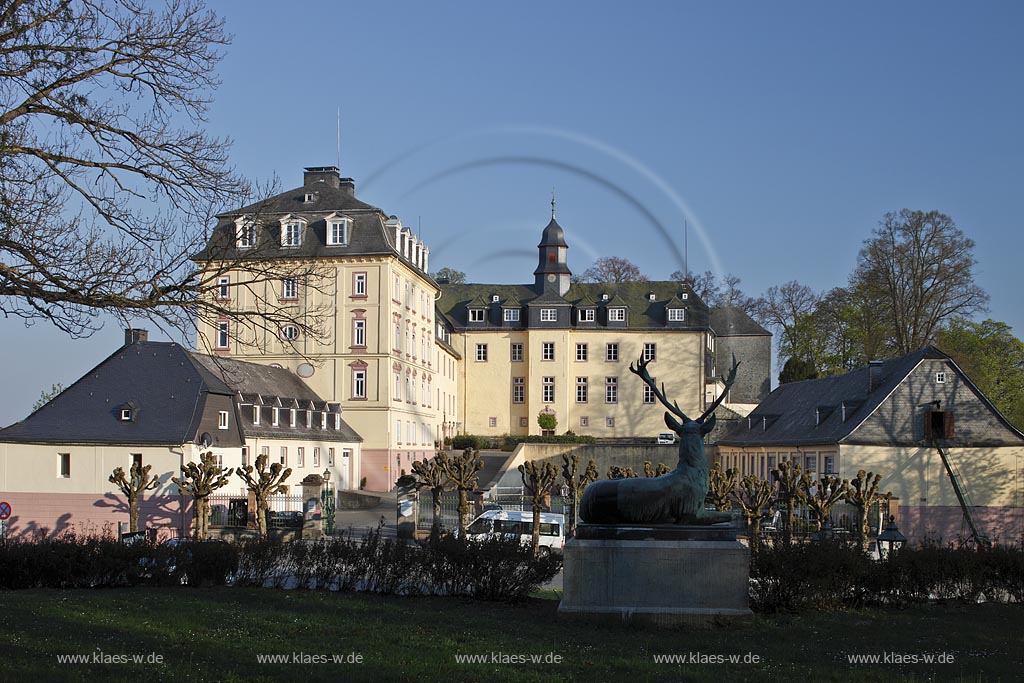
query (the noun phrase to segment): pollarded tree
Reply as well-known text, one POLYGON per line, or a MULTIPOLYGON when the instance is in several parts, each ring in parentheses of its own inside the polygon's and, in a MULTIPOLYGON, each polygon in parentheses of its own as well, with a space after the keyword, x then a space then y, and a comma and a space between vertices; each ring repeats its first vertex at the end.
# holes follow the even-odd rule
POLYGON ((807 506, 814 518, 819 532, 829 519, 832 507, 837 503, 846 499, 848 487, 848 482, 837 477, 828 475, 824 475, 811 485, 809 476, 801 479, 801 485, 807 487, 805 491, 807 506))
POLYGON ((739 472, 737 468, 732 468, 723 470, 720 463, 716 462, 709 472, 709 486, 705 501, 719 511, 726 511, 732 509, 732 495, 737 485, 739 472))
POLYGON ((252 492, 256 502, 256 521, 259 532, 262 537, 266 537, 268 532, 268 522, 269 500, 270 496, 286 491, 288 487, 282 483, 290 476, 292 468, 285 468, 280 462, 275 462, 268 467, 269 455, 261 454, 256 459, 255 468, 252 464, 237 468, 236 473, 244 482, 248 490, 252 492))
POLYGON ((525 491, 530 495, 533 515, 532 530, 532 556, 537 557, 539 546, 540 527, 541 523, 540 517, 546 498, 550 493, 558 477, 558 469, 554 464, 542 461, 527 461, 518 467, 525 491))
POLYGON ((868 516, 872 506, 891 497, 891 492, 879 493, 879 485, 882 475, 860 469, 854 478, 850 480, 844 501, 854 506, 857 510, 857 518, 856 535, 862 549, 866 551, 868 545, 869 523, 868 516))
POLYGON ((226 470, 217 461, 217 457, 211 452, 201 454, 199 463, 189 462, 182 466, 182 477, 172 477, 172 481, 178 486, 180 493, 191 496, 193 500, 195 529, 194 534, 197 539, 206 539, 208 535, 209 505, 209 496, 227 484, 234 471, 232 467, 226 470))
POLYGON ((142 495, 145 491, 156 489, 160 482, 156 475, 149 475, 153 465, 149 465, 140 468, 138 462, 133 462, 127 475, 121 466, 114 469, 108 480, 117 486, 127 499, 129 511, 129 530, 133 533, 138 531, 139 506, 142 495))
POLYGON ((659 463, 655 468, 650 461, 644 461, 644 474, 646 478, 652 478, 664 475, 671 471, 670 467, 663 463, 659 463))
POLYGON ((588 484, 598 479, 599 475, 595 461, 591 459, 582 473, 578 473, 579 456, 575 454, 562 454, 563 463, 561 473, 564 483, 569 492, 571 503, 569 507, 569 519, 568 530, 569 534, 574 534, 577 525, 578 503, 584 489, 588 484))
POLYGON ((771 473, 776 482, 777 488, 776 498, 778 502, 785 510, 783 534, 783 541, 788 544, 792 541, 798 504, 806 502, 806 491, 809 486, 801 479, 809 479, 809 475, 803 474, 800 464, 792 461, 782 461, 771 473))
POLYGON ((634 471, 632 467, 624 467, 613 465, 607 470, 606 478, 611 479, 638 478, 639 475, 634 471))
POLYGON ((467 447, 460 456, 446 459, 441 465, 444 472, 458 493, 459 534, 464 538, 470 509, 467 492, 475 489, 478 485, 478 473, 483 466, 478 450, 467 447))
POLYGON ((741 507, 750 532, 751 540, 750 546, 752 555, 756 555, 760 547, 761 524, 764 513, 770 509, 774 499, 775 489, 769 482, 752 474, 747 474, 739 481, 735 490, 732 494, 733 498, 741 507))
POLYGON ((414 479, 413 486, 418 489, 430 490, 432 497, 432 506, 433 510, 432 533, 437 534, 441 527, 442 496, 446 490, 450 490, 452 483, 446 472, 446 468, 449 457, 445 451, 438 451, 433 459, 421 461, 414 461, 411 468, 414 479))

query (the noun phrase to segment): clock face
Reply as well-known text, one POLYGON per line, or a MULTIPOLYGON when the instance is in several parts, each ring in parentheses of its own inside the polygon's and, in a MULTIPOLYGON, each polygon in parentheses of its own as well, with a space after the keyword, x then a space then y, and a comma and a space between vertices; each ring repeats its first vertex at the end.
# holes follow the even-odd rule
POLYGON ((548 282, 552 282, 552 283, 556 281, 556 275, 554 274, 549 274, 547 277, 548 282))

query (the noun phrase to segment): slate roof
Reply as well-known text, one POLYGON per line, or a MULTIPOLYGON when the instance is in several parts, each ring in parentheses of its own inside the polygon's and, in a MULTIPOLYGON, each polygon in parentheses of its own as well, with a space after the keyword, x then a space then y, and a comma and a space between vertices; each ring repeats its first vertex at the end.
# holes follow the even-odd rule
POLYGON ((25 419, 0 431, 0 441, 17 442, 157 444, 179 444, 194 441, 200 424, 205 393, 232 395, 233 391, 213 375, 193 362, 190 354, 178 344, 167 342, 142 342, 120 348, 53 399, 25 419), (137 406, 134 421, 120 421, 120 410, 129 400, 137 406))
POLYGON ((710 326, 717 336, 771 336, 770 332, 748 315, 742 308, 733 306, 711 308, 710 317, 710 326))
POLYGON ((748 415, 749 422, 741 419, 739 427, 717 443, 728 446, 834 444, 848 437, 891 393, 924 358, 950 359, 935 347, 928 346, 913 353, 886 361, 873 369, 872 391, 868 393, 868 366, 841 375, 784 384, 778 387, 754 410, 748 415), (816 425, 816 411, 832 410, 816 425), (844 422, 842 407, 844 401, 847 407, 846 418, 844 422))
MULTIPOLYGON (((514 296, 525 305, 547 302, 567 303, 577 306, 604 306, 613 301, 616 306, 628 306, 627 329, 706 329, 708 325, 708 307, 694 292, 687 290, 688 298, 682 302, 687 308, 685 324, 666 326, 666 304, 684 291, 684 285, 673 281, 649 281, 620 283, 582 283, 572 285, 564 298, 550 292, 542 298, 530 285, 464 284, 459 285, 447 284, 440 285, 442 295, 436 307, 458 329, 466 328, 468 320, 467 305, 480 296, 488 301, 490 295, 497 294, 503 300, 514 296), (608 294, 609 302, 601 301, 602 294, 608 294), (655 294, 655 301, 649 301, 649 293, 655 294)), ((473 329, 488 329, 491 325, 474 325, 473 329)))

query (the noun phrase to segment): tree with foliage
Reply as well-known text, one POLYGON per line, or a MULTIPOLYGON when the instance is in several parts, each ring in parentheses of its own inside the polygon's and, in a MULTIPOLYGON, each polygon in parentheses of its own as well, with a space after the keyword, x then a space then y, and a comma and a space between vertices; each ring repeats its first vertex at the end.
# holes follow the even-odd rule
POLYGON ((951 356, 958 365, 1007 419, 1019 429, 1024 429, 1024 342, 1012 334, 1010 325, 989 319, 978 323, 955 317, 944 329, 938 332, 936 343, 940 349, 951 356))
POLYGON ((440 283, 444 283, 456 285, 461 284, 465 284, 467 280, 464 272, 451 268, 445 267, 438 270, 433 276, 434 280, 440 283))
POLYGON ((613 465, 607 470, 606 479, 614 479, 637 478, 639 475, 634 471, 632 467, 624 467, 613 465))
POLYGON ((565 486, 568 490, 570 499, 568 533, 574 535, 577 524, 578 504, 583 491, 588 484, 598 479, 599 475, 595 461, 590 459, 584 472, 578 472, 579 462, 579 456, 575 454, 562 454, 563 463, 561 473, 565 486))
POLYGON ((195 522, 194 536, 198 539, 208 539, 209 502, 207 498, 217 490, 228 484, 230 476, 234 473, 233 467, 226 470, 217 461, 217 457, 211 452, 201 453, 199 463, 189 462, 182 466, 182 477, 172 477, 172 482, 177 485, 181 494, 191 496, 193 500, 194 524, 195 522))
POLYGON ((796 513, 798 505, 807 502, 806 492, 809 488, 808 482, 802 480, 809 480, 809 475, 803 474, 800 464, 792 461, 782 461, 771 473, 776 483, 776 500, 785 510, 782 540, 788 544, 792 542, 795 525, 796 513))
POLYGON ((465 537, 470 508, 467 492, 475 489, 478 485, 478 472, 484 467, 478 450, 466 448, 461 455, 445 459, 441 464, 444 473, 458 492, 459 535, 465 537))
POLYGON ((752 304, 752 315, 760 323, 774 332, 777 336, 780 359, 796 357, 811 361, 817 368, 821 344, 820 335, 816 334, 813 316, 820 298, 812 289, 795 281, 790 281, 782 285, 769 287, 764 294, 752 304))
POLYGON ((782 370, 779 375, 779 383, 783 384, 818 378, 818 372, 814 363, 808 360, 794 357, 790 357, 786 362, 782 370))
POLYGON ((882 475, 860 469, 854 479, 849 480, 844 500, 855 507, 857 512, 856 538, 865 552, 868 546, 869 524, 869 513, 872 506, 891 497, 891 493, 879 493, 879 485, 882 475))
POLYGON ((446 468, 449 458, 448 453, 439 450, 433 459, 421 461, 414 461, 411 466, 413 478, 413 486, 418 489, 430 490, 432 497, 433 516, 432 523, 432 533, 436 535, 441 529, 442 498, 445 491, 451 489, 451 481, 446 474, 446 468))
POLYGON ((43 390, 40 395, 40 397, 34 404, 32 408, 33 412, 41 408, 58 395, 64 390, 64 386, 60 382, 52 385, 50 390, 43 390))
POLYGON ((279 462, 271 463, 268 468, 269 456, 261 453, 256 459, 255 466, 249 465, 239 467, 235 473, 245 484, 247 489, 253 494, 256 505, 256 522, 260 536, 265 538, 268 533, 269 498, 273 495, 286 491, 287 487, 284 483, 292 472, 292 468, 286 468, 279 462))
POLYGON ((883 304, 875 314, 891 335, 889 341, 893 355, 904 355, 931 343, 944 323, 956 316, 966 317, 985 309, 989 296, 974 282, 974 242, 966 236, 950 217, 936 211, 903 210, 887 213, 860 251, 853 281, 883 304))
POLYGON ((647 478, 652 478, 664 475, 671 471, 671 468, 667 465, 663 463, 659 463, 656 467, 649 461, 644 461, 644 476, 647 478))
POLYGON ((592 267, 583 272, 579 278, 580 282, 603 283, 645 282, 649 279, 643 275, 638 266, 623 257, 612 256, 598 258, 592 267))
POLYGON ((554 464, 544 461, 526 461, 518 467, 525 491, 530 497, 533 516, 532 527, 532 552, 534 557, 538 557, 540 536, 541 513, 546 507, 545 502, 558 478, 558 469, 554 464))
POLYGON ((805 494, 808 509, 814 517, 818 532, 829 522, 831 511, 835 504, 846 499, 848 487, 848 482, 832 475, 824 475, 811 485, 809 475, 801 479, 801 485, 806 487, 805 494))
POLYGON ((756 556, 760 546, 762 517, 770 508, 774 500, 775 491, 773 486, 767 481, 751 473, 741 478, 732 494, 733 499, 738 503, 742 511, 750 533, 750 547, 752 556, 756 556))
POLYGON ((732 499, 738 480, 739 470, 735 468, 723 469, 720 463, 716 462, 709 472, 709 486, 705 501, 719 511, 727 511, 732 509, 732 499))
POLYGON ((540 428, 545 431, 552 432, 556 429, 558 423, 555 414, 546 410, 545 410, 538 413, 537 421, 540 428))
POLYGON ((127 498, 129 513, 129 529, 131 533, 138 532, 139 507, 142 495, 146 491, 156 489, 159 485, 159 478, 155 475, 150 475, 152 464, 140 468, 139 462, 133 462, 127 475, 122 467, 116 467, 108 478, 109 482, 115 484, 127 498))

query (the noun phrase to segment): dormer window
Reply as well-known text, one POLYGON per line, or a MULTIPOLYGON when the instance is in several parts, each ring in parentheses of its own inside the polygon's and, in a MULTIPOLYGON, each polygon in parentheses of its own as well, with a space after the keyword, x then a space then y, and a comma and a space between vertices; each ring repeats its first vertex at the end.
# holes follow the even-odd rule
POLYGON ((649 301, 655 301, 656 299, 656 295, 653 293, 649 293, 648 296, 649 301))
POLYGON ((609 322, 624 322, 626 319, 626 308, 616 307, 618 308, 608 308, 608 318, 609 322))
POLYGON ((604 301, 608 301, 610 297, 609 296, 607 293, 603 293, 601 296, 601 300, 604 301))
POLYGON ((543 322, 557 322, 557 309, 551 308, 545 308, 541 309, 540 316, 540 320, 543 322))
POLYGON ((469 309, 469 322, 484 322, 485 318, 485 313, 484 309, 473 308, 475 309, 469 309))
POLYGON ((352 220, 345 217, 333 215, 326 218, 327 227, 326 232, 328 246, 347 246, 349 240, 349 236, 352 220))
POLYGON ((133 410, 130 408, 122 408, 120 414, 120 420, 126 422, 130 422, 133 418, 133 410))
POLYGON ((521 310, 517 309, 508 308, 503 310, 504 322, 518 322, 520 319, 520 311, 521 310))
POLYGON ((303 229, 305 222, 303 219, 288 215, 281 219, 281 246, 287 248, 296 248, 301 246, 303 229))
POLYGON ((254 222, 251 217, 246 216, 235 219, 236 231, 236 247, 242 249, 250 248, 255 246, 256 238, 256 227, 254 222))
POLYGON ((673 322, 683 322, 685 318, 685 309, 679 308, 672 308, 668 310, 668 321, 673 322))
POLYGON ((578 313, 578 318, 579 322, 595 322, 595 309, 580 309, 578 313))
POLYGON ((494 303, 496 303, 500 301, 499 295, 495 294, 493 296, 492 294, 491 301, 494 303))
POLYGON ((311 192, 308 192, 304 194, 304 203, 313 203, 315 200, 315 194, 311 192))

